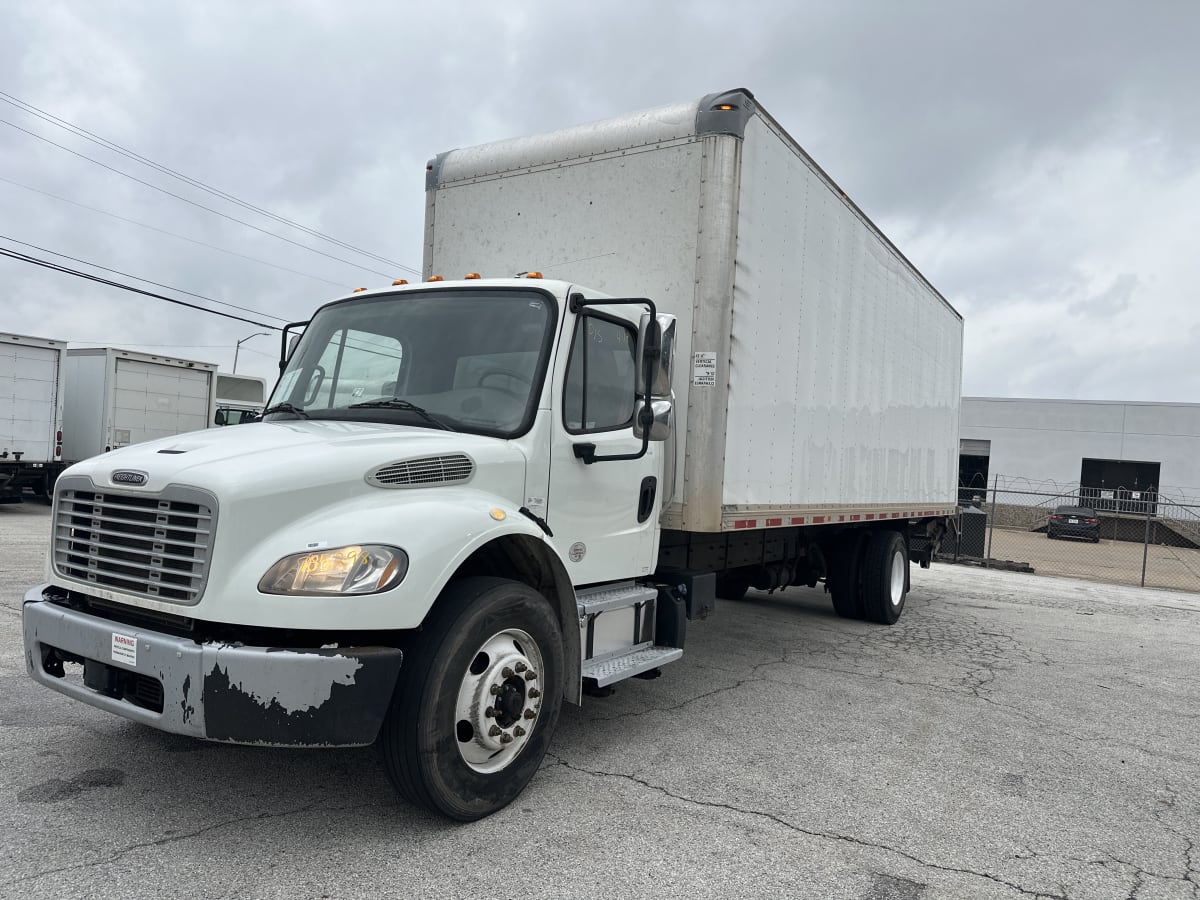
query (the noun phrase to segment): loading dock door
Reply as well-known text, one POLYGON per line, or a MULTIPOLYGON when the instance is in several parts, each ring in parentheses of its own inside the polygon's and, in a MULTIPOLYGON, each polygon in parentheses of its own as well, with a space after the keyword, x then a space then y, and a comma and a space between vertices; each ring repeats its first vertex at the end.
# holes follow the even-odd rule
POLYGON ((990 440, 968 439, 960 439, 959 490, 959 505, 970 505, 975 497, 985 498, 988 484, 990 455, 990 440))
POLYGON ((114 448, 207 428, 210 420, 210 382, 213 372, 118 358, 116 364, 112 444, 114 448))
POLYGON ((1156 515, 1157 491, 1160 484, 1161 463, 1157 462, 1083 458, 1080 479, 1080 501, 1100 511, 1132 515, 1156 515))

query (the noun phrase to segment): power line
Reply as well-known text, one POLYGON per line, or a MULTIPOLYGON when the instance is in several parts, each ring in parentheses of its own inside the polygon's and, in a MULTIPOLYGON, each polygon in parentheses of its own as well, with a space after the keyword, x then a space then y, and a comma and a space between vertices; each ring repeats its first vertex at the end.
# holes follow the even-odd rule
POLYGON ((243 307, 169 285, 157 282, 62 253, 0 234, 0 238, 45 253, 128 278, 158 287, 167 289, 223 306, 241 311, 265 316, 283 322, 288 322, 287 318, 265 313, 258 310, 243 307))
POLYGON ((160 172, 227 201, 318 238, 373 259, 405 270, 415 274, 420 274, 419 270, 358 247, 320 232, 242 200, 235 196, 161 164, 11 95, 0 91, 0 100, 23 111, 132 160, 143 164, 160 172))
MULTIPOLYGON (((303 249, 356 268, 391 279, 393 275, 386 272, 382 272, 309 246, 215 209, 149 182, 60 144, 8 120, 0 118, 0 123, 15 129, 107 170, 193 206, 303 249)), ((418 270, 403 267, 412 273, 418 270)))
POLYGON ((0 176, 0 181, 22 189, 45 196, 152 231, 205 247, 266 266, 339 287, 345 287, 344 283, 335 281, 260 259, 179 234, 67 198, 0 176))
POLYGON ((260 327, 277 331, 283 330, 280 326, 261 322, 158 294, 71 268, 46 260, 6 248, 0 246, 0 255, 55 271, 109 286, 132 293, 157 299, 170 303, 260 327))

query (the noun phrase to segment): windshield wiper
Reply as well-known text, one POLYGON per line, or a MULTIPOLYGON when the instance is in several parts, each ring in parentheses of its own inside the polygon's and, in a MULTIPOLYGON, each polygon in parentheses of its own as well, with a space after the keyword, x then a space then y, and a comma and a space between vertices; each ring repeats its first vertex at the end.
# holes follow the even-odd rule
POLYGON ((281 412, 291 413, 301 418, 306 419, 310 418, 309 414, 303 409, 288 402, 283 402, 267 408, 259 415, 263 416, 274 413, 281 412))
POLYGON ((389 398, 350 404, 348 409, 399 409, 414 412, 431 424, 441 429, 453 431, 451 427, 438 419, 421 407, 406 400, 395 398, 389 398))

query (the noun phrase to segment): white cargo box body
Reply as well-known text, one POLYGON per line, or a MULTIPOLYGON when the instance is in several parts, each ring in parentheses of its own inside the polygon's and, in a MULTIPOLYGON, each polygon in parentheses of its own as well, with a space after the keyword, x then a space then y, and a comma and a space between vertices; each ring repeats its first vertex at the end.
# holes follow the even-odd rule
POLYGON ((714 531, 947 514, 955 505, 963 319, 813 161, 744 90, 592 124, 442 154, 432 161, 427 180, 425 274, 501 276, 532 269, 620 296, 645 296, 678 317, 676 481, 672 502, 664 504, 663 526, 691 531, 714 531))
POLYGON ((207 428, 212 422, 215 401, 216 365, 110 348, 68 349, 65 364, 67 392, 63 421, 63 457, 73 462, 128 445, 207 428))
POLYGON ((10 459, 18 452, 26 463, 55 461, 56 434, 59 430, 63 411, 64 394, 62 378, 62 363, 67 344, 62 341, 4 333, 0 333, 0 451, 7 451, 10 459))

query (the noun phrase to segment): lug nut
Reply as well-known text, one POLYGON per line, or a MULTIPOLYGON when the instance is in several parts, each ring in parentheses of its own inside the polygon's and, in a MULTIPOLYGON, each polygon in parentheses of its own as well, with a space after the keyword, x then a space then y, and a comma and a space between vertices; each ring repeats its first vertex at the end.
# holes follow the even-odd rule
POLYGON ((500 742, 504 744, 512 743, 513 739, 513 736, 507 733, 505 733, 500 736, 500 742))
POLYGON ((528 667, 524 662, 518 661, 514 666, 514 671, 517 673, 522 673, 526 671, 528 667))
POLYGON ((528 691, 528 696, 531 698, 538 698, 541 694, 539 690, 535 688, 530 688, 528 691))
POLYGON ((521 726, 516 726, 513 730, 513 734, 517 737, 525 736, 526 732, 521 726))
POLYGON ((492 695, 497 695, 502 691, 499 685, 494 684, 490 686, 489 690, 492 695))
POLYGON ((531 708, 524 710, 523 716, 525 719, 530 720, 536 717, 536 712, 531 708))
POLYGON ((525 673, 525 679, 528 681, 536 680, 537 674, 532 670, 530 670, 525 673))
POLYGON ((507 679, 513 677, 513 669, 507 666, 503 668, 501 673, 503 678, 507 679))
POLYGON ((488 732, 489 736, 494 737, 501 734, 502 730, 497 725, 493 725, 488 732))
POLYGON ((485 708, 484 713, 486 717, 491 718, 495 716, 495 711, 493 707, 489 706, 490 707, 485 708))

